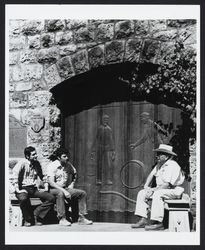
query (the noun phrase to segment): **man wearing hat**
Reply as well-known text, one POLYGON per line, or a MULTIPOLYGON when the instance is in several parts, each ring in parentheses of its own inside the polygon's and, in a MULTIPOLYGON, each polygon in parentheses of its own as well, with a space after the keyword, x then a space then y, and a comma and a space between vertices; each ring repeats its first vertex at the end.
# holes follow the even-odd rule
POLYGON ((158 148, 154 150, 157 154, 157 163, 147 178, 143 188, 138 194, 136 204, 135 215, 139 215, 140 219, 137 223, 132 225, 132 228, 140 228, 144 227, 146 231, 147 230, 160 230, 164 229, 162 223, 164 215, 164 199, 180 199, 184 191, 184 188, 180 186, 183 184, 185 177, 180 167, 177 162, 173 160, 173 157, 177 155, 173 151, 172 146, 164 144, 160 144, 158 148), (151 223, 149 226, 147 217, 148 215, 149 206, 148 202, 151 198, 152 200, 150 217, 151 223), (156 187, 152 188, 151 189, 150 185, 154 176, 156 177, 156 187))

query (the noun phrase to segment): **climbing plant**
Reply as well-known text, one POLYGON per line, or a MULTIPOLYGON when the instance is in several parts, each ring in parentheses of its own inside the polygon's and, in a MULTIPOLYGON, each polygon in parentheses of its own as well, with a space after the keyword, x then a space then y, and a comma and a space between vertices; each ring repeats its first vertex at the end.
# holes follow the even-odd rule
POLYGON ((129 81, 131 87, 134 94, 146 97, 145 99, 157 104, 163 103, 169 106, 180 108, 193 122, 191 126, 192 131, 195 132, 196 100, 196 50, 191 47, 185 47, 184 42, 179 40, 175 42, 174 47, 171 51, 161 58, 161 62, 158 66, 155 72, 151 74, 148 73, 143 79, 144 80, 139 80, 139 71, 140 63, 132 73, 132 75, 129 81))

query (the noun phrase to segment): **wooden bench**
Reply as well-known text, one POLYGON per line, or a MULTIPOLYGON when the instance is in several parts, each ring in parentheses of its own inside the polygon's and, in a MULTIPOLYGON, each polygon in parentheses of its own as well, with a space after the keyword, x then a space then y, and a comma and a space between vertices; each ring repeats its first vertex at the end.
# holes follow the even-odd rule
POLYGON ((163 201, 165 202, 165 209, 168 210, 169 216, 168 228, 170 232, 190 232, 189 211, 190 213, 190 200, 188 195, 187 194, 183 194, 182 199, 167 200, 163 201))

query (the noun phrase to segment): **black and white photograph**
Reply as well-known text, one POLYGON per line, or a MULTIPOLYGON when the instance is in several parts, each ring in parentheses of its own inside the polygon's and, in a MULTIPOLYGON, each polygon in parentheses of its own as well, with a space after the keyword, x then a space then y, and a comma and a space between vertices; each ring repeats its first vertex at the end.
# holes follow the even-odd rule
POLYGON ((156 245, 200 245, 200 239, 200 156, 200 71, 200 5, 44 5, 15 5, 9 4, 5 6, 6 53, 5 108, 6 130, 5 147, 6 151, 5 170, 5 244, 63 244, 156 245))

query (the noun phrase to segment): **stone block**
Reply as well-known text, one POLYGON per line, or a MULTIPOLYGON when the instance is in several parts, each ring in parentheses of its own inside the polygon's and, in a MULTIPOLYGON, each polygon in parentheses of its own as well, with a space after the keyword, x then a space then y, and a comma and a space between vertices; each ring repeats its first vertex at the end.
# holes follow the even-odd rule
POLYGON ((71 30, 78 29, 82 27, 86 27, 88 23, 88 22, 89 21, 85 20, 71 19, 73 20, 68 19, 70 20, 64 20, 66 21, 66 25, 67 29, 71 30))
POLYGON ((122 62, 124 53, 124 41, 111 41, 113 42, 109 42, 105 44, 105 58, 106 62, 110 63, 121 62, 122 62))
POLYGON ((25 21, 23 20, 19 20, 13 19, 15 20, 9 20, 9 35, 12 36, 16 36, 20 35, 20 34, 22 31, 22 26, 25 21))
POLYGON ((115 26, 115 39, 119 39, 128 38, 132 35, 134 34, 134 22, 129 20, 124 20, 126 21, 121 21, 116 23, 115 26))
POLYGON ((62 81, 59 75, 56 65, 54 65, 50 66, 51 67, 45 69, 44 74, 44 78, 49 88, 49 89, 56 85, 62 81))
POLYGON ((24 79, 24 73, 22 68, 21 65, 16 65, 12 67, 10 67, 10 73, 11 79, 9 80, 16 81, 23 81, 24 79))
POLYGON ((176 28, 180 28, 192 25, 195 25, 196 24, 196 20, 194 19, 179 19, 175 20, 167 20, 167 27, 176 28))
POLYGON ((23 63, 33 63, 37 62, 36 51, 32 50, 23 50, 20 54, 20 62, 23 63))
POLYGON ((85 50, 78 52, 72 57, 72 64, 74 68, 75 73, 78 74, 85 72, 88 70, 89 70, 88 58, 87 51, 85 50))
POLYGON ((73 41, 73 33, 70 31, 66 31, 68 32, 57 32, 55 38, 55 40, 56 44, 63 45, 65 45, 73 41))
POLYGON ((54 19, 56 20, 46 20, 45 25, 47 31, 50 32, 56 31, 59 30, 63 30, 65 28, 65 24, 64 20, 54 19))
POLYGON ((104 46, 97 46, 88 50, 88 55, 90 66, 90 68, 94 68, 104 64, 104 46))
POLYGON ((136 20, 135 23, 135 34, 139 36, 147 36, 149 31, 149 25, 148 20, 136 20))
POLYGON ((43 79, 39 79, 41 80, 36 80, 32 82, 33 86, 33 90, 35 91, 44 90, 48 90, 48 87, 46 83, 43 79))
POLYGON ((113 39, 114 35, 114 24, 112 23, 107 23, 109 24, 101 23, 103 24, 99 24, 96 29, 96 40, 99 41, 109 41, 113 39))
POLYGON ((76 52, 77 50, 77 46, 74 44, 69 44, 71 45, 61 46, 59 49, 59 53, 61 57, 62 55, 62 57, 70 55, 76 52))
POLYGON ((74 31, 74 41, 77 43, 85 43, 94 41, 94 36, 95 34, 94 29, 85 27, 82 27, 74 31))
POLYGON ((46 49, 42 49, 38 52, 37 57, 38 62, 44 64, 49 64, 54 63, 58 60, 59 54, 59 52, 57 48, 50 48, 46 49))
POLYGON ((70 56, 67 56, 62 58, 57 62, 57 66, 58 68, 59 74, 62 78, 66 79, 74 75, 74 71, 72 65, 70 56))
POLYGON ((157 58, 158 52, 159 52, 160 44, 158 41, 152 40, 145 40, 142 51, 142 60, 148 61, 153 63, 157 58))
POLYGON ((47 48, 48 47, 52 47, 50 46, 54 45, 54 33, 44 33, 43 35, 42 33, 41 39, 41 43, 43 47, 47 48))
POLYGON ((9 65, 14 65, 18 63, 19 56, 19 52, 10 52, 9 55, 9 65))
POLYGON ((26 20, 22 28, 22 32, 23 34, 28 36, 29 35, 34 35, 39 34, 42 30, 43 32, 44 26, 44 22, 40 20, 28 20, 27 22, 26 20))
POLYGON ((171 29, 173 30, 159 31, 158 31, 153 34, 153 38, 163 41, 171 41, 177 38, 178 34, 176 29, 171 29))
POLYGON ((9 48, 10 52, 12 50, 20 50, 24 48, 26 43, 25 37, 23 36, 19 36, 17 37, 10 37, 9 40, 9 48))
POLYGON ((28 47, 31 49, 39 49, 40 47, 40 35, 36 35, 34 36, 28 36, 28 47))
MULTIPOLYGON (((21 118, 20 120, 22 110, 25 110, 20 108, 18 109, 13 109, 9 110, 9 122, 12 122, 13 124, 14 125, 10 124, 8 125, 11 127, 15 127, 19 125, 20 122, 20 127, 24 125, 26 125, 22 123, 21 118)), ((13 165, 12 169, 14 167, 13 165)))
POLYGON ((44 107, 48 107, 50 98, 51 97, 51 93, 47 91, 34 91, 36 92, 29 93, 28 96, 28 106, 31 108, 37 108, 44 107))
POLYGON ((9 96, 9 102, 10 108, 13 108, 26 107, 27 105, 28 98, 27 93, 16 91, 14 93, 10 93, 9 96))
POLYGON ((186 43, 186 45, 189 44, 196 44, 196 26, 191 26, 187 27, 183 29, 179 29, 179 39, 183 41, 185 45, 186 43))
POLYGON ((28 81, 30 82, 17 82, 15 86, 16 86, 15 90, 18 91, 27 91, 32 89, 32 82, 28 81))
POLYGON ((142 46, 142 40, 138 39, 129 39, 126 44, 125 53, 125 59, 128 61, 138 62, 139 60, 141 50, 142 46))
POLYGON ((150 20, 149 23, 150 27, 150 31, 151 33, 153 32, 166 30, 167 28, 166 20, 150 20))
POLYGON ((33 80, 37 80, 41 79, 43 72, 43 66, 39 64, 28 64, 23 66, 24 76, 24 80, 27 81, 33 80))

